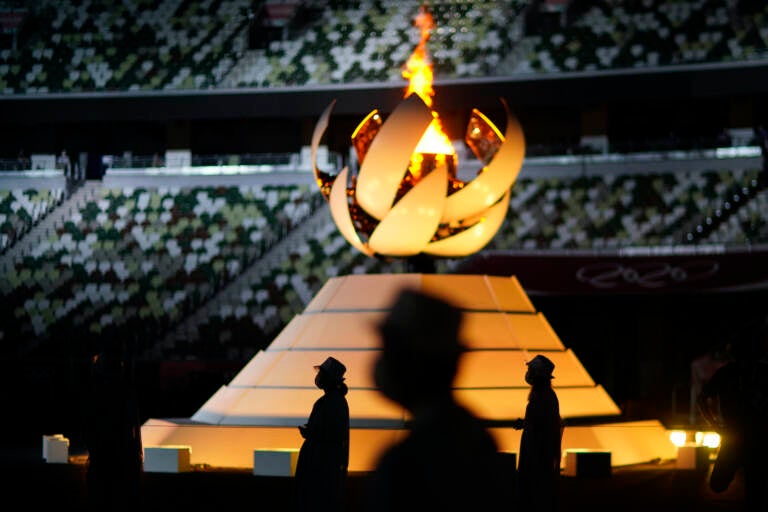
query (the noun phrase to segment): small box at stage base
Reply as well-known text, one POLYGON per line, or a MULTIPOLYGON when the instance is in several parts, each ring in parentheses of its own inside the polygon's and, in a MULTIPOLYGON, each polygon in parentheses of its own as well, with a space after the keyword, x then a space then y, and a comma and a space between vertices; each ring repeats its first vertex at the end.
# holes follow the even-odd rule
POLYGON ((144 461, 143 466, 145 472, 178 473, 183 472, 191 471, 191 447, 183 445, 167 446, 157 447, 149 446, 144 448, 144 461))
POLYGON ((253 467, 253 474, 259 476, 294 476, 299 453, 299 449, 273 449, 271 450, 263 449, 254 450, 253 467))
POLYGON ((43 445, 42 449, 43 453, 43 459, 49 463, 69 463, 69 440, 61 434, 56 434, 52 435, 43 435, 43 445))
POLYGON ((707 446, 692 444, 688 444, 678 447, 677 452, 676 469, 688 469, 701 470, 708 469, 709 465, 709 454, 710 450, 707 446))
POLYGON ((607 451, 586 449, 574 449, 570 450, 566 450, 566 458, 564 471, 564 475, 568 476, 583 477, 602 477, 611 475, 611 452, 607 451))

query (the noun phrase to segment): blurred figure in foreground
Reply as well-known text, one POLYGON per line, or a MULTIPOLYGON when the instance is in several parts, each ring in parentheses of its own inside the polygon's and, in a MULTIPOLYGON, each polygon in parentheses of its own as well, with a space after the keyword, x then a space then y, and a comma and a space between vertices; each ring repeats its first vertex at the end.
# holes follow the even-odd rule
POLYGON ((316 400, 306 424, 298 427, 301 435, 304 439, 298 458, 295 477, 295 511, 318 511, 343 512, 346 508, 346 482, 348 470, 349 450, 349 432, 350 424, 348 404, 346 398, 348 388, 344 381, 345 366, 335 358, 329 356, 323 363, 315 367, 315 385, 325 393, 316 400))
POLYGON ((554 511, 558 509, 559 481, 563 424, 560 414, 558 397, 552 387, 553 371, 555 367, 551 360, 542 355, 537 355, 527 363, 526 382, 531 385, 524 418, 516 420, 514 429, 522 429, 518 468, 518 502, 523 511, 554 511))
POLYGON ((379 512, 492 510, 501 504, 509 511, 509 499, 504 497, 512 475, 503 475, 496 442, 477 417, 454 399, 452 386, 464 348, 459 339, 462 311, 445 301, 418 291, 406 289, 400 293, 388 315, 378 327, 382 343, 382 351, 374 366, 374 381, 384 395, 405 408, 410 417, 409 431, 403 439, 388 449, 380 458, 368 483, 366 500, 367 510, 379 512))
POLYGON ((709 381, 717 370, 732 360, 730 344, 715 347, 692 360, 690 369, 691 375, 690 388, 691 386, 689 423, 693 425, 697 424, 699 420, 701 412, 697 402, 701 394, 704 384, 709 381))
POLYGON ((92 357, 86 418, 86 446, 88 454, 86 474, 87 494, 89 510, 139 510, 141 503, 143 464, 143 453, 138 402, 134 386, 132 369, 123 351, 108 339, 106 348, 92 357))
POLYGON ((742 471, 744 482, 744 510, 750 512, 768 512, 768 445, 764 439, 768 423, 768 316, 760 322, 750 327, 732 343, 733 360, 717 370, 709 381, 705 383, 697 401, 703 418, 721 435, 721 444, 709 480, 710 488, 719 494, 728 488, 738 472, 742 471))

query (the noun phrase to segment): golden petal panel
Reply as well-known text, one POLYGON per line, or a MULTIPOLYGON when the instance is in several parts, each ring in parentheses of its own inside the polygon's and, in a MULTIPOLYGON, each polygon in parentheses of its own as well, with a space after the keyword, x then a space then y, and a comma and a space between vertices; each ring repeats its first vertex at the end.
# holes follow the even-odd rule
POLYGON ((348 177, 348 169, 346 166, 338 175, 331 188, 329 199, 329 204, 332 217, 342 236, 354 247, 359 251, 369 256, 373 255, 371 249, 363 244, 355 230, 349 210, 346 185, 348 177))
POLYGON ((490 207, 500 199, 513 185, 520 171, 525 153, 525 141, 522 129, 516 117, 512 116, 505 101, 504 105, 507 115, 507 124, 504 142, 496 154, 483 171, 461 189, 448 197, 443 214, 442 222, 453 222, 471 217, 490 207))
POLYGON ((405 256, 412 255, 415 247, 425 247, 437 229, 445 200, 445 192, 447 188, 447 170, 445 165, 440 165, 425 177, 412 189, 395 204, 374 230, 370 237, 368 245, 374 252, 391 256, 405 256))
POLYGON ((379 221, 387 216, 392 206, 401 182, 408 168, 411 156, 419 141, 433 119, 431 111, 417 94, 413 94, 400 102, 381 127, 370 147, 364 161, 360 164, 355 196, 358 203, 367 213, 379 221))
POLYGON ((423 252, 433 255, 450 257, 457 254, 469 254, 481 250, 495 235, 506 217, 511 194, 509 189, 504 195, 502 200, 484 212, 484 219, 463 231, 437 241, 430 242, 423 252))
POLYGON ((311 153, 310 153, 313 171, 318 186, 325 199, 328 200, 330 193, 330 188, 336 177, 320 169, 317 165, 316 158, 321 139, 328 126, 331 112, 335 104, 335 99, 325 109, 318 120, 314 129, 311 144, 311 153))

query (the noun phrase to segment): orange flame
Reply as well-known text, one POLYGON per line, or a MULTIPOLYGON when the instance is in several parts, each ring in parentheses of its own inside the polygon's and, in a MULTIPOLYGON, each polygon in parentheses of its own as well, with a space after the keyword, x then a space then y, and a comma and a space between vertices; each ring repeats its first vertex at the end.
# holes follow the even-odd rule
MULTIPOLYGON (((402 71, 402 76, 410 81, 404 96, 408 97, 412 92, 418 94, 428 107, 432 107, 432 99, 434 92, 432 85, 433 81, 433 68, 427 50, 426 45, 430 35, 430 31, 434 26, 434 20, 427 7, 422 5, 415 18, 413 25, 420 29, 421 38, 416 48, 407 61, 402 71)), ((449 138, 443 130, 437 113, 433 111, 433 120, 416 147, 412 160, 412 164, 416 163, 414 154, 425 153, 448 155, 455 155, 455 150, 449 138)))
POLYGON ((406 97, 413 93, 418 94, 422 99, 426 105, 431 107, 434 91, 432 87, 433 77, 433 73, 432 66, 427 51, 426 45, 430 35, 430 31, 434 26, 434 20, 431 14, 425 6, 421 6, 414 20, 414 26, 419 28, 421 37, 419 42, 414 51, 408 59, 402 71, 402 76, 409 80, 409 85, 404 96, 406 97))

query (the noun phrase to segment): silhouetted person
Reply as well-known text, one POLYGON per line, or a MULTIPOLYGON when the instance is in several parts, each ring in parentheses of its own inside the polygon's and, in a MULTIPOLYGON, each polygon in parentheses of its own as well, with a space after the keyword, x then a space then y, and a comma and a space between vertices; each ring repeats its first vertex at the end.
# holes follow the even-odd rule
POLYGON ((407 435, 382 453, 368 482, 366 500, 367 510, 376 512, 433 511, 486 511, 502 502, 509 511, 508 500, 504 498, 509 478, 499 471, 501 465, 496 442, 477 417, 454 399, 452 386, 464 348, 458 337, 463 314, 456 307, 440 299, 417 291, 406 289, 399 294, 390 312, 379 326, 382 348, 374 367, 374 381, 383 394, 406 409, 410 417, 407 435))
POLYGON ((563 423, 560 414, 558 398, 551 385, 552 373, 555 367, 551 360, 542 355, 537 355, 527 363, 526 382, 531 385, 524 418, 516 421, 514 428, 523 430, 520 443, 517 482, 519 510, 528 511, 555 511, 558 507, 559 482, 563 423))
POLYGON ((294 502, 296 511, 327 511, 342 512, 346 506, 346 482, 348 470, 349 450, 349 432, 350 424, 348 404, 346 398, 348 388, 344 381, 345 366, 335 358, 329 357, 320 365, 316 367, 315 385, 325 393, 316 400, 306 424, 298 427, 304 440, 300 450, 295 476, 295 491, 294 502))
POLYGON ((86 477, 89 508, 93 510, 136 510, 141 502, 141 490, 143 470, 143 457, 138 403, 133 380, 132 371, 120 349, 111 345, 92 358, 91 365, 85 432, 88 456, 86 477))
POLYGON ((704 386, 698 400, 702 415, 721 435, 721 443, 709 480, 710 488, 718 493, 727 490, 738 471, 743 471, 745 511, 768 511, 768 446, 765 442, 768 422, 768 318, 732 342, 733 361, 719 368, 704 386))
POLYGON ((66 150, 62 150, 60 154, 57 158, 56 164, 62 171, 65 177, 69 178, 71 170, 71 162, 66 150))
POLYGON ((23 149, 18 152, 17 159, 17 163, 16 170, 27 170, 31 169, 30 161, 23 149))

